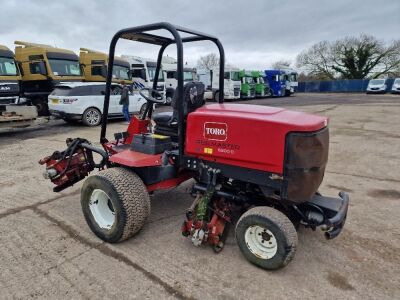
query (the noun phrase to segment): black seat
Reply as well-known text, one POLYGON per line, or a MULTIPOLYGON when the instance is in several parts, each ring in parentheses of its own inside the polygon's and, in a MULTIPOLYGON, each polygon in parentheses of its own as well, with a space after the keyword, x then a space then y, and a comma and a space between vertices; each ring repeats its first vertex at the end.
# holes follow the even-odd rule
MULTIPOLYGON (((164 112, 156 114, 153 117, 154 122, 156 123, 155 132, 157 134, 166 135, 171 137, 173 141, 178 141, 178 110, 177 93, 175 93, 171 103, 173 110, 172 112, 164 112)), ((184 101, 183 105, 184 115, 185 120, 189 113, 204 105, 204 90, 205 92, 204 84, 200 82, 196 82, 188 82, 184 87, 183 97, 184 101)))
POLYGON ((162 126, 170 126, 169 121, 172 119, 173 113, 174 112, 171 111, 167 112, 162 112, 154 115, 153 118, 154 121, 157 125, 162 126))

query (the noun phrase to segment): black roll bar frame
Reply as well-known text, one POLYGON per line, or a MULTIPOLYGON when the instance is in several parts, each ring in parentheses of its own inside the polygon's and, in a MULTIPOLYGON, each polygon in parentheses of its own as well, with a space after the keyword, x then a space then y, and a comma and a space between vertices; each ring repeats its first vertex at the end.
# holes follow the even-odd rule
MULTIPOLYGON (((100 138, 100 143, 107 143, 106 135, 111 88, 115 51, 116 44, 120 38, 135 41, 161 46, 160 47, 157 60, 156 70, 153 82, 153 89, 156 89, 164 51, 169 45, 176 44, 177 52, 177 90, 176 90, 178 102, 178 138, 179 160, 179 165, 183 165, 185 134, 183 103, 183 91, 184 87, 183 72, 183 43, 202 41, 212 41, 218 48, 220 57, 219 68, 219 103, 224 103, 224 74, 225 56, 223 46, 216 37, 165 22, 151 24, 123 29, 117 32, 112 38, 109 49, 109 58, 104 102, 100 138), (169 38, 161 35, 150 34, 146 32, 165 29, 172 34, 173 38, 169 38), (190 35, 182 38, 179 31, 190 35)), ((153 105, 148 105, 148 117, 151 118, 153 105)))

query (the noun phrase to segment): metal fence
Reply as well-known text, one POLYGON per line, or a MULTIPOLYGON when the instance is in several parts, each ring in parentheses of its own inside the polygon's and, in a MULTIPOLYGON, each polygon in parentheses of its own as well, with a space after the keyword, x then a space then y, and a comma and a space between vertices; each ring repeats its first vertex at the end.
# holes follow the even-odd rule
MULTIPOLYGON (((324 81, 317 81, 299 82, 296 92, 365 92, 369 83, 369 79, 362 79, 358 80, 346 80, 324 81)), ((394 80, 395 79, 387 79, 386 83, 387 87, 386 90, 387 92, 391 90, 394 80)))

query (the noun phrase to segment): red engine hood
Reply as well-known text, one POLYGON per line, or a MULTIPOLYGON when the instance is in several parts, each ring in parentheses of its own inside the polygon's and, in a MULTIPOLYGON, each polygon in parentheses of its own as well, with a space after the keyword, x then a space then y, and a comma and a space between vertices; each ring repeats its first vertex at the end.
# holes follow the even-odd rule
POLYGON ((204 106, 189 114, 187 124, 185 150, 186 154, 195 156, 204 159, 237 166, 261 170, 281 174, 283 173, 283 168, 285 149, 285 140, 288 132, 310 132, 317 131, 327 126, 328 118, 300 112, 292 111, 281 108, 244 104, 212 104, 204 106))
POLYGON ((316 131, 321 129, 326 126, 327 126, 328 118, 296 111, 287 110, 282 108, 254 105, 244 104, 210 104, 202 107, 195 111, 196 114, 202 114, 225 117, 240 119, 253 120, 256 122, 260 121, 265 122, 283 125, 290 129, 290 131, 316 131))

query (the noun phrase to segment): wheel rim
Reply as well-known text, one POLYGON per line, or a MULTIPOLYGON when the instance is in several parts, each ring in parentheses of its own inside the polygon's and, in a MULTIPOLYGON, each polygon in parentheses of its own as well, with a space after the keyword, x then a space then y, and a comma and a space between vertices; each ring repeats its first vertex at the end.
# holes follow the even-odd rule
POLYGON ((89 110, 86 114, 86 119, 89 124, 94 125, 98 124, 98 123, 100 119, 100 114, 95 110, 89 110))
POLYGON ((92 214, 96 222, 100 228, 105 229, 110 229, 114 225, 115 221, 115 212, 110 198, 104 191, 99 189, 95 189, 92 193, 89 203, 89 207, 92 214))
POLYGON ((251 253, 258 257, 262 259, 270 259, 274 257, 277 252, 278 247, 276 238, 273 233, 269 230, 263 227, 256 225, 248 227, 245 233, 245 241, 247 246, 251 253))

